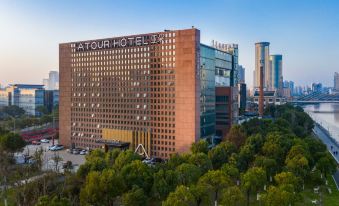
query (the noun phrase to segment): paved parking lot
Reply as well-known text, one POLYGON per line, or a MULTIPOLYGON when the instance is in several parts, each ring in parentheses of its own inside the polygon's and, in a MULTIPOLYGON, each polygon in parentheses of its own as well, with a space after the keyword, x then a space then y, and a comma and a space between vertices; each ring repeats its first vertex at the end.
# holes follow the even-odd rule
MULTIPOLYGON (((52 145, 52 144, 51 140, 50 143, 41 143, 41 145, 27 145, 24 149, 22 153, 18 154, 19 156, 23 154, 30 155, 28 156, 33 156, 36 150, 42 148, 44 152, 43 163, 43 170, 55 170, 55 164, 53 160, 55 156, 59 156, 62 160, 59 165, 58 171, 62 171, 62 163, 65 162, 70 161, 72 162, 74 166, 74 170, 77 170, 81 164, 85 163, 85 155, 76 155, 68 153, 64 148, 64 150, 56 151, 50 151, 49 152, 48 147, 52 145)), ((58 144, 57 140, 55 140, 55 144, 58 144)))

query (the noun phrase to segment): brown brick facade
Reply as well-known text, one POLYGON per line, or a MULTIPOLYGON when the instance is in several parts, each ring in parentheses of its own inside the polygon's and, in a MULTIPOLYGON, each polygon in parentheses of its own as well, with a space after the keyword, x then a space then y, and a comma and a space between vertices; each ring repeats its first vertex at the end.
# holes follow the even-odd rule
POLYGON ((60 44, 59 48, 60 76, 60 140, 63 145, 70 146, 96 148, 102 146, 95 141, 103 137, 103 130, 107 129, 114 130, 125 130, 131 132, 144 132, 151 136, 150 155, 165 158, 169 157, 169 154, 188 151, 191 144, 200 137, 200 105, 199 101, 200 89, 199 69, 200 39, 200 32, 196 29, 189 29, 106 39, 60 44))

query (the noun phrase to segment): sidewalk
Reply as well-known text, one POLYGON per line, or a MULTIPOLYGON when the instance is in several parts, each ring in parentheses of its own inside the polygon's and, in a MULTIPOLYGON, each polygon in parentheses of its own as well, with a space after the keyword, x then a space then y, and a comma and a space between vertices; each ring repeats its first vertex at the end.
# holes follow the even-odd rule
MULTIPOLYGON (((338 151, 339 153, 339 147, 337 143, 335 142, 334 141, 325 130, 324 128, 320 128, 322 127, 316 123, 314 128, 313 131, 316 136, 326 145, 328 150, 332 155, 338 164, 339 164, 339 155, 335 155, 334 152, 334 151, 338 151)), ((337 170, 332 176, 336 184, 338 191, 339 189, 339 170, 337 170)))

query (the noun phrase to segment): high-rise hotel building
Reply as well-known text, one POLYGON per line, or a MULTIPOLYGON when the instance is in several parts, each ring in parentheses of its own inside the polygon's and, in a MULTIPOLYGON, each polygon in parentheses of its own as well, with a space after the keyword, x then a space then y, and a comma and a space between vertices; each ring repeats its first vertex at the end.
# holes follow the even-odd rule
MULTIPOLYGON (((135 149, 142 144, 149 156, 167 158, 170 154, 188 151, 192 143, 201 138, 207 137, 215 134, 215 81, 216 71, 226 79, 230 78, 230 70, 232 70, 232 59, 230 54, 200 44, 200 33, 199 29, 193 29, 160 32, 104 39, 65 43, 59 44, 60 80, 60 143, 70 147, 95 148, 101 147, 104 142, 121 142, 128 143, 130 148, 135 149)), ((230 112, 228 107, 226 113, 230 112)))

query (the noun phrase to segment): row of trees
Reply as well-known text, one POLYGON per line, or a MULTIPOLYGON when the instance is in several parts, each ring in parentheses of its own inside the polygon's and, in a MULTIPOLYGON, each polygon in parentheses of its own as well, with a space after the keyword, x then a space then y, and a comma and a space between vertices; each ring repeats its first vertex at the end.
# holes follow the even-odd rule
POLYGON ((58 119, 58 104, 54 107, 52 112, 49 112, 45 106, 39 106, 35 109, 42 115, 35 117, 27 115, 23 109, 15 105, 10 105, 12 106, 7 106, 0 108, 0 122, 1 126, 10 130, 17 129, 22 129, 28 127, 46 124, 47 123, 51 123, 54 117, 54 119, 58 119))
POLYGON ((207 142, 203 140, 193 144, 190 153, 172 155, 168 161, 154 166, 149 166, 143 163, 138 155, 129 150, 125 151, 113 150, 106 153, 100 150, 95 150, 86 156, 86 162, 81 166, 76 174, 67 174, 64 182, 53 190, 48 190, 39 200, 36 204, 41 206, 48 205, 121 205, 129 206, 146 205, 181 206, 228 205, 250 205, 259 200, 262 205, 273 206, 287 206, 302 201, 301 193, 305 185, 318 185, 323 183, 320 173, 326 176, 336 170, 336 164, 327 151, 325 146, 317 139, 311 136, 313 122, 301 109, 286 105, 267 109, 266 113, 271 113, 274 119, 268 120, 253 119, 240 126, 233 126, 225 141, 210 150, 207 142))

